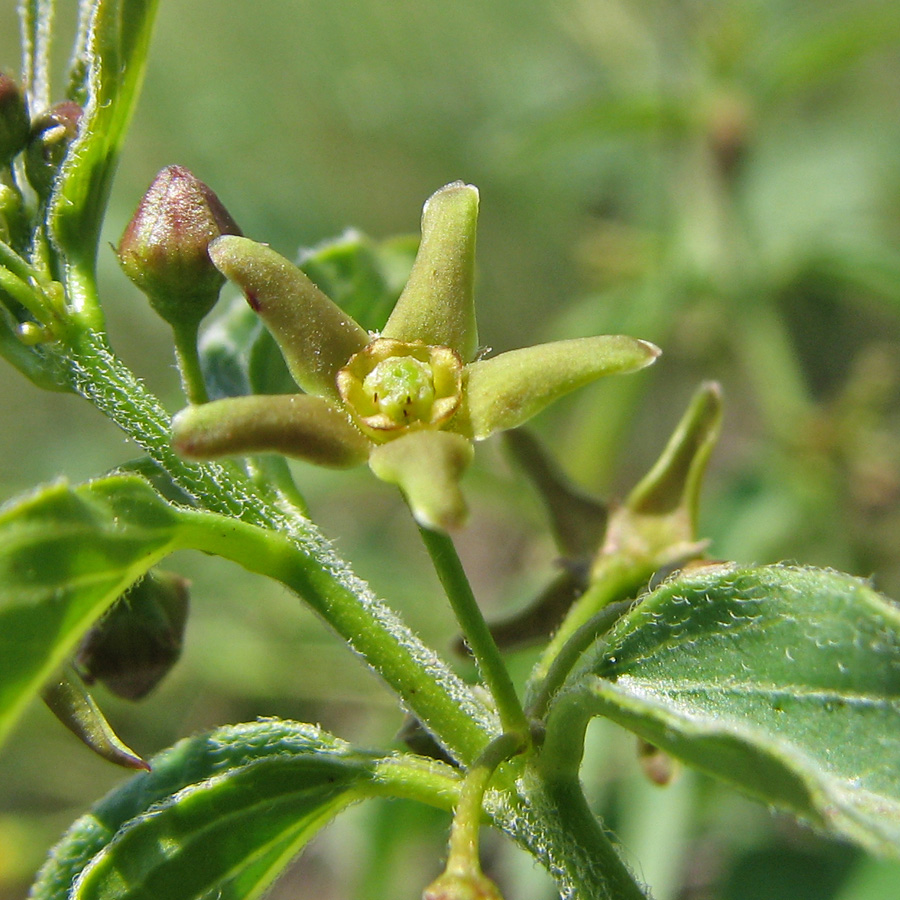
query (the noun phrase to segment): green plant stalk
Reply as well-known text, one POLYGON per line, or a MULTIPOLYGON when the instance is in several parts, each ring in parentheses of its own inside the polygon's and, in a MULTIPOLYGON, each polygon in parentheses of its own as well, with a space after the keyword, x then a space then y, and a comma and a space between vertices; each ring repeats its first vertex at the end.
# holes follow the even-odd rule
MULTIPOLYGON (((640 887, 588 805, 576 775, 549 778, 538 769, 531 768, 519 783, 518 802, 508 807, 503 805, 508 795, 501 797, 499 811, 492 815, 495 824, 512 837, 542 863, 555 879, 561 896, 569 900, 648 900, 649 895, 640 887)), ((495 797, 489 792, 487 799, 489 803, 495 797)))
POLYGON ((583 595, 573 604, 560 627, 542 654, 529 680, 529 706, 534 707, 538 696, 554 690, 558 685, 549 684, 548 679, 552 668, 555 674, 554 678, 564 677, 563 663, 556 665, 557 657, 565 653, 565 659, 574 662, 581 651, 590 643, 592 630, 581 631, 597 614, 611 604, 626 598, 631 598, 652 577, 658 566, 652 561, 625 553, 616 553, 605 557, 592 573, 590 585, 583 595))
POLYGON ((332 551, 311 521, 286 513, 277 492, 252 484, 235 464, 190 464, 179 458, 170 445, 169 417, 156 399, 111 352, 103 335, 82 331, 66 360, 74 388, 115 422, 159 464, 198 507, 235 519, 231 529, 212 532, 207 522, 197 527, 208 552, 220 553, 254 571, 277 578, 298 593, 373 668, 462 763, 472 763, 492 736, 487 715, 462 682, 381 603, 332 551))
POLYGON ((529 733, 528 723, 503 658, 478 605, 452 540, 447 534, 420 526, 419 530, 458 622, 465 640, 474 657, 483 678, 495 701, 503 730, 526 739, 529 733))
POLYGON ((186 327, 178 327, 173 329, 177 364, 181 378, 183 391, 190 404, 201 404, 209 401, 209 397, 200 363, 197 339, 198 339, 199 321, 186 327))
POLYGON ((482 809, 485 792, 492 777, 500 764, 525 748, 522 735, 506 732, 490 743, 466 774, 455 810, 451 830, 446 872, 464 876, 472 872, 480 873, 481 869, 478 849, 482 809))
POLYGON ((633 603, 629 600, 607 604, 571 636, 552 660, 542 680, 530 682, 527 710, 530 718, 540 720, 545 717, 550 702, 569 674, 581 658, 583 653, 601 636, 607 632, 633 603))

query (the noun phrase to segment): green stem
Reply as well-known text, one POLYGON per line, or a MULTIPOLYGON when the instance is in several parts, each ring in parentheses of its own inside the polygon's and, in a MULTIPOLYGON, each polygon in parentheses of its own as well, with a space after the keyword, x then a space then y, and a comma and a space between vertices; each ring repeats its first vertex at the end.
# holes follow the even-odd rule
POLYGON ((190 404, 201 404, 209 401, 209 397, 200 363, 197 340, 199 323, 195 323, 184 327, 173 328, 177 363, 181 378, 183 391, 190 404))
POLYGON ((112 353, 102 335, 84 331, 67 362, 74 388, 115 422, 169 474, 175 484, 201 509, 232 518, 229 526, 204 524, 198 531, 209 545, 199 547, 234 559, 253 571, 280 579, 299 594, 378 673, 459 761, 469 765, 492 737, 492 727, 483 708, 463 682, 397 618, 335 554, 313 523, 280 507, 277 493, 252 483, 235 465, 189 464, 176 455, 170 444, 169 416, 156 399, 112 353))
POLYGON ((648 900, 649 894, 645 893, 617 852, 605 830, 590 809, 577 777, 539 782, 525 791, 523 799, 528 806, 519 806, 497 818, 497 824, 516 836, 518 841, 540 860, 556 880, 561 896, 571 900, 648 900))
POLYGON ((466 774, 455 810, 451 831, 446 869, 448 873, 464 875, 481 872, 478 846, 484 796, 489 782, 500 764, 523 750, 525 745, 521 734, 505 733, 490 743, 466 774))
POLYGON ((552 660, 543 679, 532 683, 531 694, 528 700, 528 714, 530 718, 540 720, 545 716, 551 699, 561 687, 568 675, 581 658, 586 649, 595 641, 609 630, 612 626, 632 605, 632 601, 628 600, 610 604, 606 606, 572 635, 552 660))
MULTIPOLYGON (((615 602, 632 597, 646 584, 658 567, 655 561, 637 557, 627 552, 609 554, 600 560, 591 575, 591 584, 582 596, 573 604, 560 627, 544 651, 529 680, 529 691, 533 694, 542 690, 541 686, 545 683, 557 657, 565 651, 568 657, 574 652, 567 648, 571 639, 602 610, 615 602)), ((591 632, 585 630, 574 646, 580 646, 591 632)), ((531 700, 532 707, 536 700, 531 700)))
POLYGON ((501 654, 482 614, 451 538, 444 533, 431 530, 420 526, 419 530, 455 614, 465 640, 474 657, 479 670, 495 701, 503 730, 524 736, 529 734, 528 723, 501 654))

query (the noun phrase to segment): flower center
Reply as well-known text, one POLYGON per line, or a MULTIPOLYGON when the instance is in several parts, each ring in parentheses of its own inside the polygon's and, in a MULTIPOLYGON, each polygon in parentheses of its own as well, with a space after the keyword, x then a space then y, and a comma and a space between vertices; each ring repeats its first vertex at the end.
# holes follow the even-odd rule
POLYGON ((462 363, 458 355, 449 348, 383 338, 377 338, 351 358, 337 374, 336 383, 343 401, 357 423, 374 441, 381 442, 390 440, 411 429, 426 428, 442 428, 456 412, 462 401, 462 363))
POLYGON ((362 389, 378 410, 396 423, 406 423, 415 420, 428 421, 435 396, 435 391, 431 366, 427 363, 410 356, 388 358, 378 363, 362 382, 362 389))

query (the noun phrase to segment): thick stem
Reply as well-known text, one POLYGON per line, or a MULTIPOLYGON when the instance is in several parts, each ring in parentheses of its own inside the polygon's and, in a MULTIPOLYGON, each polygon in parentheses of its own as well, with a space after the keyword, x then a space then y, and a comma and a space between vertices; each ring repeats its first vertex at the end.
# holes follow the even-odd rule
MULTIPOLYGON (((542 862, 555 879, 564 900, 648 900, 650 895, 641 887, 617 852, 602 825, 590 810, 577 777, 540 783, 525 792, 524 799, 529 804, 506 811, 507 831, 511 825, 520 843, 542 862)), ((503 818, 497 824, 503 825, 503 818)))
POLYGON ((448 535, 419 526, 419 530, 460 626, 465 641, 474 657, 485 683, 493 695, 504 731, 522 735, 524 739, 529 734, 527 720, 503 659, 478 605, 452 540, 448 535))
POLYGON ((176 455, 170 444, 169 416, 159 403, 110 351, 102 334, 83 333, 68 363, 74 388, 107 415, 157 462, 197 507, 235 519, 232 528, 222 528, 213 538, 208 524, 199 530, 210 543, 209 552, 221 553, 262 574, 277 577, 302 596, 349 645, 376 671, 460 762, 471 764, 495 732, 487 715, 468 687, 383 604, 347 567, 312 523, 288 512, 279 503, 278 493, 251 483, 236 465, 189 464, 176 455), (241 524, 257 527, 241 529, 241 524))

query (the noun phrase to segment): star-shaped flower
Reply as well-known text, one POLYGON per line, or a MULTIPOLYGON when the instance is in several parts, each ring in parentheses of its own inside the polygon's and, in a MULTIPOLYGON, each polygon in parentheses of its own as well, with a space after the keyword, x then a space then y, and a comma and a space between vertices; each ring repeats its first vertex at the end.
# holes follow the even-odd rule
POLYGON ((319 290, 300 269, 266 246, 238 236, 219 236, 208 249, 216 268, 240 287, 275 339, 301 394, 233 397, 186 408, 173 421, 174 445, 182 455, 198 459, 272 451, 327 466, 348 467, 367 462, 377 478, 400 486, 417 520, 428 529, 447 530, 463 524, 467 508, 458 484, 473 455, 472 442, 523 423, 556 398, 603 375, 635 371, 652 363, 661 351, 648 342, 618 335, 559 341, 479 359, 473 292, 475 236, 478 207, 478 189, 460 182, 443 187, 428 200, 423 211, 421 243, 409 280, 381 334, 369 334, 319 290))

